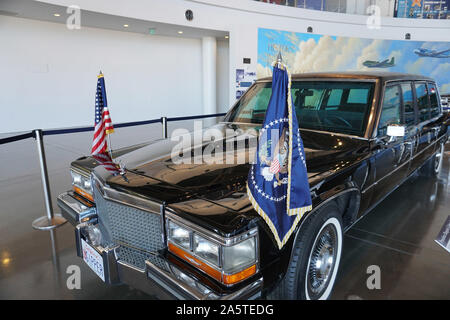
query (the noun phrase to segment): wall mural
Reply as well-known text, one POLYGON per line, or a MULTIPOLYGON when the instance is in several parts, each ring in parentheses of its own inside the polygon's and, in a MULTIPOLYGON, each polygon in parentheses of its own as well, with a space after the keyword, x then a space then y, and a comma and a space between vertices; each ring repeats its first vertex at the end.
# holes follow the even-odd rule
POLYGON ((437 81, 441 94, 450 93, 450 42, 429 42, 405 40, 385 40, 310 34, 306 33, 299 33, 260 28, 258 32, 258 55, 257 78, 271 76, 272 68, 272 62, 276 60, 277 53, 281 50, 283 58, 283 62, 287 64, 291 73, 342 71, 384 71, 420 74, 432 77, 437 81))

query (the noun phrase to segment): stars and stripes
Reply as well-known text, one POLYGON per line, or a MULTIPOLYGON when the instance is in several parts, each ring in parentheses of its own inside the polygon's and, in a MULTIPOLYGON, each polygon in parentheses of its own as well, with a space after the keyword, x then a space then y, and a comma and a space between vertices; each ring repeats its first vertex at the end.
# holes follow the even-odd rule
POLYGON ((98 76, 96 95, 95 106, 95 121, 94 136, 92 145, 91 154, 101 154, 107 152, 107 146, 106 135, 114 132, 114 129, 112 123, 107 105, 107 101, 105 83, 104 78, 102 72, 98 76))
POLYGON ((113 162, 109 154, 105 152, 106 153, 93 154, 93 158, 103 167, 114 175, 120 174, 121 173, 120 168, 117 164, 113 162))
POLYGON ((269 166, 269 171, 273 174, 275 174, 279 172, 281 168, 280 164, 277 158, 275 158, 271 163, 270 168, 269 166))

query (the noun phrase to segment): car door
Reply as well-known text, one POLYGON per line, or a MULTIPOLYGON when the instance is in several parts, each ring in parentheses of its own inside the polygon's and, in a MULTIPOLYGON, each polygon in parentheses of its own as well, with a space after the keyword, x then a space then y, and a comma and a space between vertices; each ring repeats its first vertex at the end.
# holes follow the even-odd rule
POLYGON ((377 202, 381 199, 403 181, 407 174, 409 162, 411 157, 411 148, 409 145, 411 141, 411 136, 400 137, 392 138, 387 135, 387 127, 390 125, 403 125, 402 91, 399 83, 387 84, 384 91, 382 103, 382 108, 378 125, 377 134, 373 151, 375 152, 375 183, 373 197, 373 202, 377 202))
MULTIPOLYGON (((417 114, 415 106, 414 93, 413 83, 411 81, 407 81, 400 84, 402 92, 403 118, 403 122, 405 126, 405 135, 404 139, 405 145, 405 152, 404 157, 408 157, 411 159, 416 153, 417 145, 419 138, 419 132, 417 124, 417 114)), ((414 171, 414 169, 410 163, 409 163, 406 170, 408 175, 414 171)))
POLYGON ((430 102, 426 82, 421 81, 414 82, 415 99, 417 111, 418 121, 417 130, 418 128, 418 138, 417 142, 416 151, 413 157, 411 165, 412 169, 414 170, 422 166, 425 161, 432 155, 434 150, 430 147, 433 138, 434 130, 432 126, 430 126, 431 118, 430 102))
POLYGON ((441 115, 441 110, 439 101, 440 101, 436 84, 432 82, 428 82, 427 84, 429 96, 430 104, 430 114, 431 120, 428 126, 430 127, 432 136, 431 140, 434 144, 431 148, 433 154, 435 150, 436 151, 439 146, 435 142, 439 139, 439 135, 442 129, 442 123, 439 119, 441 115))

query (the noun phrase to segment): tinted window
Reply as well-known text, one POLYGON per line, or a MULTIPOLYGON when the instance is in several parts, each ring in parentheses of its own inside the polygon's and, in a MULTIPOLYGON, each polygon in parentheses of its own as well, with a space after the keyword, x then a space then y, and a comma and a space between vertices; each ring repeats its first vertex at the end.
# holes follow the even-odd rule
POLYGON ((333 89, 335 90, 331 90, 331 91, 328 98, 327 105, 327 109, 332 109, 334 106, 336 110, 341 102, 342 95, 343 93, 343 89, 333 89))
POLYGON ((382 111, 380 118, 378 129, 378 135, 385 135, 387 130, 387 126, 391 124, 400 124, 401 101, 400 98, 400 88, 397 84, 393 86, 387 86, 384 93, 382 111))
POLYGON ((431 83, 428 83, 429 95, 430 95, 431 111, 431 116, 432 118, 439 115, 440 112, 439 107, 437 90, 435 84, 431 83))
POLYGON ((428 102, 428 98, 427 89, 425 83, 415 83, 417 101, 419 116, 419 121, 424 121, 430 119, 430 108, 428 102))
POLYGON ((403 98, 404 112, 404 121, 407 126, 409 125, 413 125, 415 122, 415 116, 414 105, 412 88, 411 83, 402 83, 401 86, 403 98))
MULTIPOLYGON (((364 135, 368 114, 373 96, 374 82, 334 81, 319 81, 293 81, 291 85, 291 95, 299 123, 300 128, 358 135, 364 135)), ((262 124, 271 93, 271 82, 259 83, 249 89, 228 115, 224 120, 231 122, 240 122, 262 124)))
POLYGON ((349 90, 349 93, 347 101, 349 103, 351 103, 366 104, 368 99, 369 91, 369 89, 368 88, 358 89, 353 89, 353 88, 349 90))

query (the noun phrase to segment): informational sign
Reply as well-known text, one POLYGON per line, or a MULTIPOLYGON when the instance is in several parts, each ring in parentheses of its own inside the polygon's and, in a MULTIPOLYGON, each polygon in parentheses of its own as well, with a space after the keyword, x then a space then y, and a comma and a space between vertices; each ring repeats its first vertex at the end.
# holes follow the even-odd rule
POLYGON ((450 0, 396 0, 394 12, 394 17, 403 18, 430 19, 450 19, 450 0))
POLYGON ((247 68, 243 69, 236 69, 236 99, 239 99, 245 92, 253 83, 256 79, 256 72, 251 70, 247 68))

